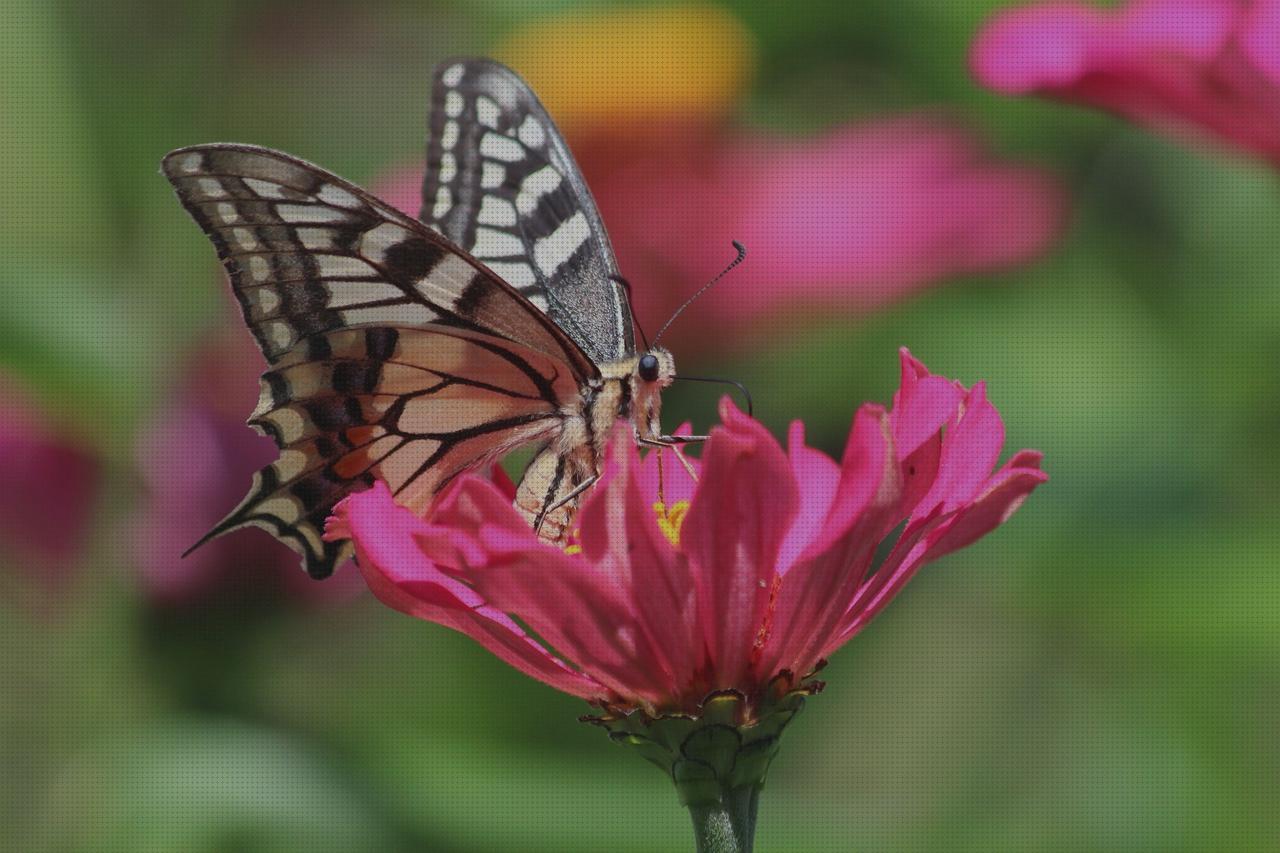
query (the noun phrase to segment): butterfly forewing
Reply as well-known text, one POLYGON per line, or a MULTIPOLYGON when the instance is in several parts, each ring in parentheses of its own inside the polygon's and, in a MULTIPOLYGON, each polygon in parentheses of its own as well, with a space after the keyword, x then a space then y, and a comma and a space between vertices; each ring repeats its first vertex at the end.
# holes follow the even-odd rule
POLYGON ((320 332, 365 325, 439 325, 492 335, 565 360, 583 375, 594 375, 595 367, 569 338, 530 303, 441 236, 342 179, 304 161, 269 149, 240 145, 209 145, 177 150, 165 157, 163 167, 183 204, 214 243, 250 326, 269 361, 273 361, 305 339, 320 332))
POLYGON ((272 367, 262 378, 262 398, 250 422, 282 448, 279 459, 256 475, 250 494, 209 536, 247 525, 263 526, 303 554, 310 574, 325 577, 347 553, 344 547, 321 540, 322 528, 336 501, 378 479, 386 480, 400 503, 421 511, 444 483, 466 467, 556 431, 561 409, 597 371, 590 359, 533 304, 439 235, 337 177, 296 158, 253 146, 213 145, 178 150, 166 156, 163 167, 183 203, 216 246, 250 326, 272 367))
POLYGON ((598 364, 634 354, 632 322, 626 295, 612 278, 619 270, 596 206, 567 145, 537 98, 518 75, 498 63, 481 59, 463 59, 441 63, 435 75, 422 220, 481 260, 551 316, 598 364))

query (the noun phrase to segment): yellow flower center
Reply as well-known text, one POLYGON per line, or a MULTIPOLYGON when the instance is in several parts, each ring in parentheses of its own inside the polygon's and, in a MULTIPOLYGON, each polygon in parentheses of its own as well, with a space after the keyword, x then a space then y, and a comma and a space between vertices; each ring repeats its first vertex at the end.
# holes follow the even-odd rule
MULTIPOLYGON (((680 542, 680 535, 684 521, 690 507, 690 502, 686 500, 680 500, 668 506, 661 501, 655 501, 653 505, 659 527, 666 538, 674 545, 678 546, 680 542)), ((569 538, 570 544, 564 546, 564 553, 573 555, 582 553, 583 549, 579 541, 579 529, 574 529, 569 538)))
POLYGON ((679 545, 682 526, 690 506, 689 500, 680 500, 668 507, 661 501, 657 501, 652 505, 656 514, 659 527, 668 540, 674 545, 679 545))

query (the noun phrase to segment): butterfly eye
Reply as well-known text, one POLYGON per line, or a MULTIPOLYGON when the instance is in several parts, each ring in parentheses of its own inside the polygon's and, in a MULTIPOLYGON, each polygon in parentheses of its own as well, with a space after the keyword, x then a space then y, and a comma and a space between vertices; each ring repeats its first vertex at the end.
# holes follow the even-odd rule
POLYGON ((642 356, 639 362, 638 371, 641 378, 648 382, 657 381, 659 373, 659 363, 657 357, 652 354, 647 354, 642 356))

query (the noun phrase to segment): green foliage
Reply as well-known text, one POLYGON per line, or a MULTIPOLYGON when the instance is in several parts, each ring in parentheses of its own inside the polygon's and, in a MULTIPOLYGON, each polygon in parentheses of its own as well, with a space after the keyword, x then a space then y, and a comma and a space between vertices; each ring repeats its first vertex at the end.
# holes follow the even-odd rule
MULTIPOLYGON (((762 329, 746 360, 695 366, 745 380, 771 428, 803 417, 813 443, 838 453, 858 402, 888 399, 897 381, 896 347, 906 344, 933 369, 969 382, 985 378, 1007 424, 1010 446, 1043 449, 1052 479, 1000 534, 924 573, 823 675, 829 688, 790 730, 762 800, 758 850, 1260 850, 1279 838, 1280 541, 1274 519, 1280 484, 1280 194, 1271 170, 1208 148, 1190 150, 1078 109, 996 98, 978 91, 965 70, 968 39, 995 2, 733 3, 761 45, 761 73, 739 112, 746 123, 803 131, 883 112, 944 105, 987 133, 999 151, 1055 168, 1076 197, 1071 229, 1053 256, 1017 272, 947 284, 872 317, 816 316, 801 306, 777 330, 762 329)), ((365 602, 270 615, 226 611, 166 649, 146 641, 126 522, 139 490, 130 463, 138 428, 165 400, 200 331, 225 321, 221 277, 157 171, 160 155, 176 145, 231 138, 283 147, 361 181, 420 153, 429 67, 441 56, 472 50, 542 11, 538 3, 204 4, 9 4, 0 39, 0 179, 7 213, 0 222, 0 364, 35 383, 71 422, 96 436, 112 478, 89 563, 50 613, 21 599, 1 603, 0 848, 30 850, 678 850, 688 845, 688 821, 667 781, 575 721, 587 708, 511 672, 464 639, 365 602)), ((668 422, 711 420, 707 394, 675 388, 668 422)))

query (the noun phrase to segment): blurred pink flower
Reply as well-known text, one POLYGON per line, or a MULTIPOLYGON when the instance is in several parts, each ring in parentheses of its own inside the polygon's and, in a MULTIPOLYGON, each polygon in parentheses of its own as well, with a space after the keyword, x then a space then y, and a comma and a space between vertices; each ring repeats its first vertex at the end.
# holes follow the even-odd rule
MULTIPOLYGON (((697 303, 698 322, 682 322, 671 327, 679 351, 706 344, 708 322, 723 333, 765 318, 776 324, 778 311, 869 310, 948 277, 1007 268, 1029 261, 1046 250, 1063 227, 1065 198, 1061 188, 1041 170, 993 161, 971 135, 939 119, 916 116, 840 128, 810 140, 762 136, 706 137, 696 147, 650 148, 646 155, 605 158, 590 143, 578 152, 625 274, 634 285, 635 309, 650 331, 733 257, 732 239, 747 245, 748 261, 697 303)), ((421 172, 406 170, 376 184, 377 195, 415 215, 420 205, 421 172)))
POLYGON ((0 513, 0 552, 5 560, 50 587, 65 579, 80 557, 89 532, 93 508, 99 496, 103 468, 97 456, 53 426, 46 415, 29 395, 7 380, 0 383, 0 513))
POLYGON ((693 712, 711 690, 730 689, 758 698, 779 673, 792 683, 804 678, 869 622, 925 563, 971 543, 1000 525, 1045 478, 1038 453, 1023 450, 992 474, 1004 437, 1003 423, 980 383, 970 390, 929 372, 904 349, 901 384, 891 413, 872 403, 859 409, 840 463, 804 445, 802 424, 793 424, 786 452, 762 426, 724 401, 695 482, 668 457, 660 490, 657 454, 640 461, 628 428, 618 429, 604 479, 593 490, 579 515, 578 543, 564 550, 539 541, 502 491, 478 476, 463 476, 445 495, 427 521, 398 506, 383 483, 342 502, 329 522, 329 538, 353 538, 364 577, 381 601, 408 614, 462 631, 519 670, 567 693, 602 703, 643 708, 648 714, 676 710, 693 712), (879 548, 904 521, 904 528, 879 566, 873 564, 879 548))
POLYGON ((1280 164, 1280 0, 1132 0, 1118 9, 1103 9, 1081 3, 1049 2, 1000 12, 980 32, 972 50, 972 63, 976 76, 985 85, 1005 94, 1038 94, 1107 109, 1129 119, 1160 130, 1200 129, 1280 164))
POLYGON ((407 215, 417 218, 422 208, 422 191, 424 176, 424 166, 408 166, 394 169, 381 176, 372 184, 371 191, 374 195, 407 215))
POLYGON ((310 600, 342 599, 358 593, 361 585, 353 572, 342 572, 328 584, 313 583, 299 568, 297 554, 262 530, 237 531, 206 543, 185 558, 180 556, 244 497, 254 472, 276 458, 274 442, 253 432, 244 422, 258 401, 258 378, 266 364, 243 331, 236 330, 198 352, 170 403, 138 437, 136 460, 147 490, 142 510, 135 522, 135 556, 145 592, 157 603, 168 605, 198 605, 219 600, 263 600, 269 591, 310 600))
MULTIPOLYGON (((721 329, 765 317, 775 321, 777 311, 870 310, 946 278, 1013 267, 1044 253, 1061 229, 1065 204, 1060 187, 1039 169, 993 161, 971 135, 938 119, 914 116, 838 128, 811 140, 743 135, 684 157, 641 160, 596 180, 593 186, 617 248, 622 269, 633 279, 638 300, 644 304, 653 291, 663 300, 645 314, 661 320, 732 257, 732 239, 748 247, 748 261, 702 299, 697 312, 721 329), (651 281, 666 281, 666 287, 650 288, 651 281)), ((685 330, 685 342, 706 338, 702 321, 685 330)))

